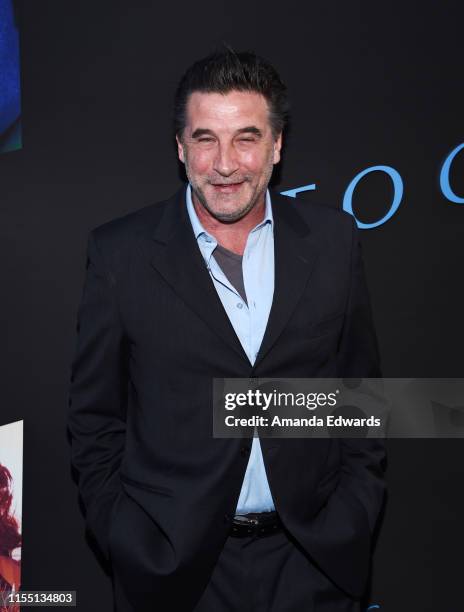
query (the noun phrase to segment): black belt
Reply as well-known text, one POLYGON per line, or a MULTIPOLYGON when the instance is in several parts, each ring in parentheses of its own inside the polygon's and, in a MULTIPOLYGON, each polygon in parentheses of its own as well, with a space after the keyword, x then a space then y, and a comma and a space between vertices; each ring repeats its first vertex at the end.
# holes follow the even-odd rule
POLYGON ((274 512, 253 513, 249 513, 245 515, 237 515, 233 518, 230 531, 230 535, 234 537, 244 537, 254 535, 261 537, 279 532, 282 528, 282 524, 277 512, 273 511, 274 512))

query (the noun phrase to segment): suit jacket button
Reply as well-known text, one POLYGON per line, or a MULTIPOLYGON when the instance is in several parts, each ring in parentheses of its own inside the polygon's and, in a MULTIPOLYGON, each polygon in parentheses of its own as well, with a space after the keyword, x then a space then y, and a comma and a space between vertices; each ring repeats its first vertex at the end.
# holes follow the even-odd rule
POLYGON ((250 450, 250 448, 245 446, 243 447, 242 447, 240 451, 242 456, 247 456, 249 454, 250 450))
POLYGON ((229 524, 231 521, 231 515, 227 514, 225 514, 224 517, 224 523, 229 524))

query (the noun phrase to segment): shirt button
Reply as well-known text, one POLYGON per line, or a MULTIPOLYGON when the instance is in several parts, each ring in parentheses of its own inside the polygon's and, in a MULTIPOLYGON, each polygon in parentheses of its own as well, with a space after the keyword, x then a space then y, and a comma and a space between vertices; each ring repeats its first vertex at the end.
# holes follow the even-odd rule
POLYGON ((212 241, 212 240, 209 236, 205 236, 205 241, 209 243, 213 242, 212 241))
POLYGON ((238 304, 237 302, 237 308, 242 309, 243 307, 243 303, 239 302, 238 304))

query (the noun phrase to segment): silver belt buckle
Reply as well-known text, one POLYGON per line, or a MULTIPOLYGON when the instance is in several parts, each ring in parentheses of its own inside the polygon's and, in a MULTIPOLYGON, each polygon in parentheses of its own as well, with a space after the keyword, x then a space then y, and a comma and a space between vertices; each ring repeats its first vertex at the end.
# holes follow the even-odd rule
POLYGON ((233 520, 244 525, 258 525, 258 523, 259 523, 257 519, 251 519, 243 515, 235 515, 233 520))

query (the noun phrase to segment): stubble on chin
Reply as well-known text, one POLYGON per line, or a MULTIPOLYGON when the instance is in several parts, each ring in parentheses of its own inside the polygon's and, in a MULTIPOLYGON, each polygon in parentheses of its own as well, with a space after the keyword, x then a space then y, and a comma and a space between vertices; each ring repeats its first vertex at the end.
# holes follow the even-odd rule
POLYGON ((241 206, 237 209, 233 210, 222 209, 219 198, 214 204, 210 203, 202 190, 199 190, 192 185, 193 190, 199 202, 206 210, 209 214, 219 221, 225 223, 233 223, 245 217, 255 206, 259 199, 259 194, 254 194, 241 206))

